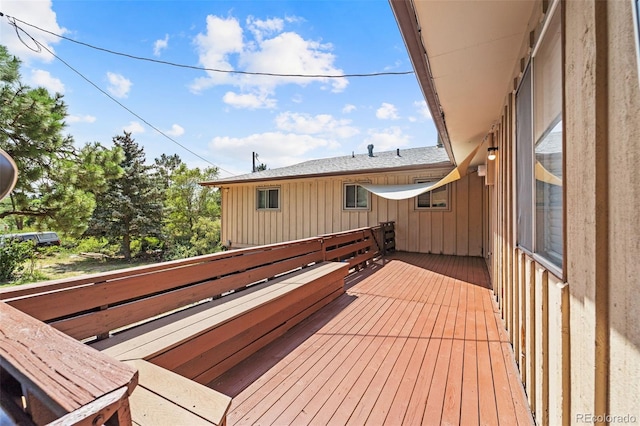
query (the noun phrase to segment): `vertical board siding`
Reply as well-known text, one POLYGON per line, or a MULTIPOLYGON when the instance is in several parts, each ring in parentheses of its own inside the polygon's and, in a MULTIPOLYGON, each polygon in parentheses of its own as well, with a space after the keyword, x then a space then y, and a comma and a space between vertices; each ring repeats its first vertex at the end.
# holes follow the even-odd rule
POLYGON ((469 254, 469 217, 471 213, 469 210, 469 179, 463 179, 458 182, 456 186, 456 215, 455 219, 456 227, 456 254, 466 256, 469 254))
POLYGON ((569 293, 568 285, 559 280, 552 275, 548 275, 548 343, 548 377, 548 420, 550 425, 570 424, 568 417, 562 415, 569 412, 569 377, 567 373, 569 369, 569 316, 568 307, 569 293))
MULTIPOLYGON (((396 221, 396 248, 402 251, 469 256, 482 256, 484 251, 483 240, 485 217, 483 203, 485 188, 482 178, 473 173, 450 185, 450 210, 416 210, 415 198, 403 200, 388 200, 371 194, 369 210, 343 210, 343 188, 345 183, 367 180, 375 184, 412 184, 416 178, 424 178, 425 172, 401 172, 396 175, 377 175, 336 177, 321 179, 306 179, 281 181, 262 184, 231 185, 223 194, 223 237, 232 240, 232 248, 276 243, 375 225, 387 221, 396 221), (257 210, 255 202, 257 188, 280 187, 280 210, 257 210)), ((443 169, 425 176, 431 178, 440 178, 447 170, 443 169)))
POLYGON ((516 363, 520 371, 520 379, 524 385, 531 410, 538 425, 571 425, 571 401, 570 334, 569 286, 539 263, 528 253, 517 248, 516 234, 515 162, 515 110, 513 106, 513 94, 509 94, 506 100, 502 117, 494 135, 500 154, 494 164, 496 168, 495 181, 487 193, 489 230, 490 274, 492 278, 494 294, 501 312, 501 316, 511 341, 516 363))
POLYGON ((535 381, 536 385, 535 392, 535 417, 539 425, 547 426, 549 424, 548 419, 548 293, 547 289, 548 285, 548 271, 539 265, 535 265, 535 282, 534 286, 535 296, 535 357, 536 367, 535 371, 536 377, 535 381))

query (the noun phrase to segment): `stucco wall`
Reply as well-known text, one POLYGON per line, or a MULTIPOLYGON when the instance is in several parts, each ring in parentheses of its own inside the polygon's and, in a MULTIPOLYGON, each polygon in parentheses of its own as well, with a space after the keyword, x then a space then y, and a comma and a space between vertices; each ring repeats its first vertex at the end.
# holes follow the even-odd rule
POLYGON ((388 174, 355 175, 318 179, 306 179, 275 181, 259 184, 230 185, 222 189, 222 241, 231 240, 233 248, 272 243, 297 239, 373 225, 386 221, 396 221, 396 246, 399 250, 415 252, 483 256, 484 193, 484 180, 474 172, 449 186, 451 207, 446 211, 416 210, 414 198, 400 201, 388 200, 372 195, 370 201, 370 209, 362 211, 343 210, 343 184, 361 181, 368 181, 374 184, 412 184, 416 178, 439 179, 451 169, 430 170, 388 174), (276 211, 256 210, 256 188, 275 186, 280 188, 281 208, 276 211))

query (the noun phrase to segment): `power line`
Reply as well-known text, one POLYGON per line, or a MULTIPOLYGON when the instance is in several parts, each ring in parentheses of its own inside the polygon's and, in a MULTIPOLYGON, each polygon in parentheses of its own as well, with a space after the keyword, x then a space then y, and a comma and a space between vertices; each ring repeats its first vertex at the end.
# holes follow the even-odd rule
MULTIPOLYGON (((232 175, 234 174, 213 163, 177 141, 155 126, 138 114, 116 99, 64 60, 49 49, 43 44, 38 41, 26 31, 15 23, 15 18, 8 16, 7 15, 10 25, 14 26, 17 35, 19 39, 26 47, 35 52, 40 53, 43 49, 61 62, 88 83, 122 108, 143 122, 170 141, 209 164, 226 173, 232 175), (20 31, 24 33, 28 37, 35 43, 36 49, 33 48, 26 43, 22 38, 20 31)), ((5 15, 0 12, 0 17, 5 15)))
MULTIPOLYGON (((16 21, 46 33, 70 42, 103 52, 132 59, 172 66, 182 68, 220 73, 261 76, 284 77, 309 78, 347 78, 370 77, 405 75, 414 74, 414 71, 384 72, 361 73, 343 74, 292 74, 261 72, 255 72, 236 70, 227 70, 203 67, 182 64, 123 53, 100 47, 72 39, 68 37, 58 34, 21 20, 12 16, 6 15, 9 18, 15 22, 11 24, 15 26, 16 21)), ((5 16, 1 11, 0 16, 5 16)))

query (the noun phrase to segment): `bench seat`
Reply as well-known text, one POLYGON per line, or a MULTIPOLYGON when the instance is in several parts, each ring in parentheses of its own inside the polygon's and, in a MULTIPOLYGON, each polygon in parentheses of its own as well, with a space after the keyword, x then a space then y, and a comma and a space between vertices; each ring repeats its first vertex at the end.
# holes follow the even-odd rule
POLYGON ((225 395, 144 360, 133 360, 124 362, 139 371, 139 383, 130 397, 131 413, 133 424, 140 425, 161 425, 159 424, 221 426, 225 424, 226 415, 231 403, 231 398, 225 395))
POLYGON ((203 384, 210 382, 233 366, 275 339, 302 320, 343 293, 344 278, 349 270, 346 263, 323 262, 251 287, 247 289, 177 313, 126 331, 96 343, 92 346, 121 361, 143 359, 203 384))

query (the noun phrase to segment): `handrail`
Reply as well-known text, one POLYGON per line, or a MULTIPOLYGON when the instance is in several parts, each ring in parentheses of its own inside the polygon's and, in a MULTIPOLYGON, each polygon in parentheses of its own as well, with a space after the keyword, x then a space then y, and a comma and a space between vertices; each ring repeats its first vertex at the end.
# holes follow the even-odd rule
POLYGON ((6 414, 16 413, 18 418, 21 411, 35 424, 49 423, 61 417, 68 419, 64 424, 74 424, 84 421, 88 424, 102 424, 115 414, 126 423, 128 412, 128 398, 137 384, 138 375, 136 370, 48 326, 0 301, 0 369, 2 373, 0 393, 6 414))

